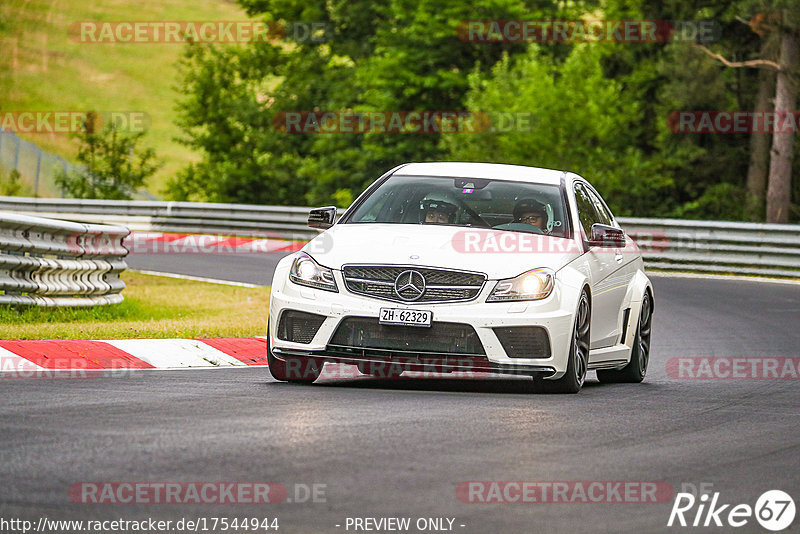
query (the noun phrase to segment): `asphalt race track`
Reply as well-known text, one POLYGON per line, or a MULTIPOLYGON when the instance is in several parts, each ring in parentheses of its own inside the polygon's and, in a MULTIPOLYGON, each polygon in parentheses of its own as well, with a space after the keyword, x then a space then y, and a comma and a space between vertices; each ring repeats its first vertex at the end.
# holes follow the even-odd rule
MULTIPOLYGON (((349 532, 347 518, 411 517, 412 533, 418 518, 453 518, 452 531, 466 533, 525 532, 766 532, 752 516, 744 528, 667 528, 674 495, 657 503, 622 502, 474 503, 461 501, 456 489, 465 481, 652 481, 669 483, 676 493, 687 483, 719 493, 719 504, 754 504, 763 491, 780 489, 800 499, 800 397, 797 379, 684 379, 667 374, 667 361, 683 357, 797 357, 800 344, 800 285, 663 277, 654 277, 656 303, 650 369, 643 385, 599 385, 593 373, 581 394, 565 396, 531 394, 528 380, 503 378, 482 381, 452 378, 390 381, 370 378, 326 379, 308 387, 275 382, 265 368, 141 372, 79 380, 5 380, 0 383, 0 516, 30 519, 119 519, 278 518, 281 533, 349 532), (70 500, 69 487, 83 481, 148 482, 280 482, 288 489, 287 500, 279 504, 76 504, 70 500), (319 483, 316 502, 305 498, 305 489, 319 483)), ((130 257, 130 267, 267 284, 277 257, 266 255, 191 257, 130 257)), ((798 517, 786 532, 797 532, 798 517)), ((685 517, 693 521, 697 506, 685 517)))
POLYGON ((131 254, 126 258, 129 268, 139 270, 172 273, 200 277, 219 279, 230 281, 263 285, 271 285, 273 273, 279 260, 287 254, 287 252, 269 254, 247 253, 225 254, 131 254))

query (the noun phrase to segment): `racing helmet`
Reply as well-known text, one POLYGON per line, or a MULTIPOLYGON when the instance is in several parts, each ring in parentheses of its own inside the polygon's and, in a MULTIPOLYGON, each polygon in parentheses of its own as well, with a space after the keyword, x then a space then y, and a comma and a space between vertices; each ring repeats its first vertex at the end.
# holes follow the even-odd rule
POLYGON ((419 222, 425 222, 426 214, 432 211, 437 212, 444 213, 448 219, 448 223, 453 224, 457 210, 457 206, 449 202, 442 200, 431 198, 427 198, 420 201, 420 211, 419 222))
POLYGON ((525 213, 540 213, 544 215, 545 219, 545 224, 543 230, 551 232, 554 226, 553 207, 548 203, 539 201, 539 200, 531 198, 518 200, 513 211, 513 219, 516 223, 525 213))

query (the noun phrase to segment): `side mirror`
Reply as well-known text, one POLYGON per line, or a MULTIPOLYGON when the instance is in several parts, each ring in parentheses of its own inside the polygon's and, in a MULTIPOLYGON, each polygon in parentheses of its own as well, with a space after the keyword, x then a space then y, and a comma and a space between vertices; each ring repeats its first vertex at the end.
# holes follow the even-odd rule
POLYGON ((594 223, 591 228, 591 236, 589 242, 589 246, 595 246, 611 248, 624 248, 626 244, 626 238, 623 230, 615 227, 598 223, 594 223))
POLYGON ((325 230, 333 226, 336 218, 337 208, 333 206, 312 209, 309 214, 307 223, 309 227, 325 230))

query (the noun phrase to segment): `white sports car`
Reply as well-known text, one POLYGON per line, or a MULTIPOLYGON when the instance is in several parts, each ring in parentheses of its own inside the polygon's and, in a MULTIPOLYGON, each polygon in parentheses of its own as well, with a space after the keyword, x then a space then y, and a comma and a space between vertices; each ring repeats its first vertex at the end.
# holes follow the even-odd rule
POLYGON ((299 251, 281 260, 274 273, 268 322, 268 358, 271 374, 278 380, 309 384, 319 377, 324 362, 355 364, 362 373, 393 378, 407 371, 450 372, 522 374, 532 376, 540 391, 572 393, 581 390, 588 370, 596 370, 600 382, 642 382, 649 358, 654 294, 637 246, 623 231, 598 193, 584 178, 570 172, 500 164, 438 162, 405 164, 390 170, 365 190, 336 223, 336 208, 312 209, 308 225, 326 230, 299 251))

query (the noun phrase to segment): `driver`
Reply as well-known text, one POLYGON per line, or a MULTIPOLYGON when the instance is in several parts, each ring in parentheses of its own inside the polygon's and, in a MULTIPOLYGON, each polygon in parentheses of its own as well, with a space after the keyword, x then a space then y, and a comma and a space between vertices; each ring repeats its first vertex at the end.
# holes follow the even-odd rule
POLYGON ((544 204, 534 199, 523 199, 518 201, 513 210, 513 222, 528 224, 543 230, 547 227, 547 210, 544 204))
POLYGON ((456 205, 440 200, 422 200, 420 207, 425 212, 424 223, 429 224, 453 224, 457 209, 456 205))

